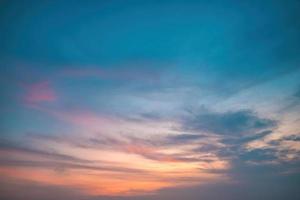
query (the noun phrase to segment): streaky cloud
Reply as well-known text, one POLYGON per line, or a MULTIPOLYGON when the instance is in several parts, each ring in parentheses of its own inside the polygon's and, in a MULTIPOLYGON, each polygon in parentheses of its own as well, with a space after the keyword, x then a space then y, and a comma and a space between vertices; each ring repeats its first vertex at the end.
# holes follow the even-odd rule
POLYGON ((275 120, 258 117, 253 111, 249 110, 240 110, 238 111, 231 111, 222 113, 216 112, 205 111, 197 113, 192 113, 191 116, 183 120, 183 124, 182 129, 184 130, 188 130, 222 135, 233 136, 241 136, 254 134, 258 131, 261 131, 265 129, 272 128, 276 126, 276 122, 275 120))

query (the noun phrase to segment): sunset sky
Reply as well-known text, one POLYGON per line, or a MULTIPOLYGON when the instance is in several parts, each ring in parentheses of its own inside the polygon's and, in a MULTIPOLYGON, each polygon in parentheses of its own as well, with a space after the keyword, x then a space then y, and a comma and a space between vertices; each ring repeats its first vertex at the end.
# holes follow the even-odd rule
POLYGON ((0 2, 0 199, 7 200, 209 200, 295 200, 300 198, 300 5, 299 0, 193 0, 145 0, 52 1, 8 0, 0 2))

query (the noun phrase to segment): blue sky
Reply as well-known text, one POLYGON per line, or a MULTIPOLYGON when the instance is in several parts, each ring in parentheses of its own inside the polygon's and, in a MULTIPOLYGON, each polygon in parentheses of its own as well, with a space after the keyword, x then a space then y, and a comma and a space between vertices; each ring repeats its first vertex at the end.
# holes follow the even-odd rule
POLYGON ((296 199, 299 182, 300 74, 299 61, 300 45, 299 0, 278 1, 114 1, 2 1, 0 8, 0 57, 1 87, 0 110, 1 114, 0 135, 0 197, 15 200, 25 197, 30 200, 41 199, 63 199, 70 198, 75 200, 114 199, 118 200, 135 199, 208 199, 296 199))

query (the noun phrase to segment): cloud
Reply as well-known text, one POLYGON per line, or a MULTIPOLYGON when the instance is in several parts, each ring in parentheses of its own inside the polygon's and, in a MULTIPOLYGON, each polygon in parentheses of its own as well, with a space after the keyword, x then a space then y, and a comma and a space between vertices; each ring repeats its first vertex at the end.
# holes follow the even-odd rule
POLYGON ((167 139, 172 143, 186 143, 198 140, 206 137, 204 135, 194 134, 179 134, 177 135, 170 135, 167 139))
POLYGON ((15 167, 19 168, 20 167, 40 168, 45 169, 52 169, 58 172, 68 170, 75 170, 73 169, 82 170, 89 170, 101 172, 120 172, 129 174, 131 173, 135 174, 140 173, 147 174, 147 172, 146 171, 132 168, 119 167, 106 165, 106 166, 99 165, 79 164, 70 162, 58 161, 36 161, 26 160, 10 159, 11 158, 4 160, 0 160, 0 166, 4 167, 6 166, 14 168, 15 167))
POLYGON ((110 127, 117 123, 114 117, 106 116, 102 115, 90 110, 91 109, 83 109, 81 108, 71 109, 63 107, 57 107, 55 108, 47 106, 41 105, 34 105, 30 107, 32 108, 41 111, 53 117, 54 118, 64 122, 67 122, 72 125, 84 127, 87 129, 99 128, 110 127))
POLYGON ((283 140, 294 141, 298 141, 299 143, 300 139, 300 134, 296 134, 298 135, 292 135, 284 137, 283 140))
POLYGON ((57 97, 56 93, 52 87, 51 88, 50 82, 46 81, 39 81, 41 82, 32 83, 34 84, 25 85, 25 94, 24 99, 26 103, 31 104, 39 103, 44 102, 52 102, 56 100, 57 98, 57 97))
POLYGON ((264 131, 247 135, 243 137, 230 138, 226 138, 226 137, 222 139, 222 142, 226 144, 237 145, 241 145, 254 140, 258 140, 264 138, 264 137, 273 133, 271 130, 266 130, 264 131))
POLYGON ((242 136, 250 134, 254 134, 260 131, 267 129, 272 128, 276 125, 276 121, 269 119, 262 118, 258 117, 255 113, 249 110, 242 110, 238 111, 231 111, 223 113, 215 112, 210 112, 206 111, 198 113, 190 117, 186 118, 183 122, 182 130, 188 130, 200 132, 204 132, 216 134, 220 135, 235 136, 242 136))
POLYGON ((227 162, 222 160, 214 155, 206 155, 198 152, 184 151, 177 146, 167 144, 168 136, 157 138, 140 138, 130 135, 114 135, 100 134, 92 137, 83 135, 81 137, 72 135, 72 140, 66 136, 38 136, 31 134, 29 138, 26 138, 26 144, 20 144, 13 142, 3 140, 0 144, 0 176, 22 180, 35 181, 41 184, 58 185, 76 188, 80 191, 86 192, 89 196, 96 195, 107 195, 112 196, 117 195, 121 196, 154 193, 162 188, 169 187, 177 187, 198 184, 203 184, 207 182, 225 180, 224 173, 217 173, 212 170, 226 170, 229 166, 227 162), (101 181, 97 178, 101 176, 101 181), (51 149, 55 149, 54 153, 51 149), (117 189, 114 185, 118 185, 117 189))
MULTIPOLYGON (((87 149, 94 149, 103 150, 107 149, 121 152, 129 154, 133 154, 141 156, 146 159, 162 162, 196 162, 202 159, 185 158, 186 154, 164 153, 160 152, 161 149, 168 148, 169 145, 173 145, 179 142, 174 141, 173 137, 177 140, 176 137, 181 136, 179 135, 177 136, 164 137, 157 139, 146 139, 129 136, 122 136, 122 138, 118 137, 113 137, 104 135, 100 135, 92 138, 83 139, 83 137, 80 141, 76 140, 72 141, 61 138, 60 142, 58 138, 48 138, 51 140, 62 143, 66 143, 73 146, 82 148, 87 149)), ((40 138, 43 139, 48 139, 46 138, 40 138)))
POLYGON ((45 200, 60 200, 64 199, 83 200, 88 200, 87 196, 82 193, 77 189, 65 186, 59 186, 43 184, 38 183, 34 181, 19 180, 19 179, 1 177, 0 182, 0 199, 21 200, 25 199, 36 200, 44 199, 45 200), (17 189, 17 192, 14 190, 17 189))
POLYGON ((45 150, 36 149, 31 147, 27 147, 26 145, 18 145, 17 143, 9 141, 2 139, 4 140, 0 141, 0 155, 3 154, 1 151, 4 151, 4 153, 13 152, 14 152, 20 155, 21 154, 26 155, 34 155, 42 158, 47 159, 62 161, 68 161, 80 163, 87 163, 91 161, 89 161, 84 159, 80 159, 72 156, 54 152, 55 151, 49 152, 45 150))
POLYGON ((240 159, 246 162, 249 161, 249 163, 259 163, 263 164, 268 163, 273 163, 277 160, 277 156, 275 155, 273 150, 267 149, 257 149, 250 151, 246 152, 246 151, 242 153, 239 158, 240 159))
POLYGON ((46 149, 41 150, 39 149, 5 140, 0 141, 0 166, 21 167, 31 167, 57 169, 80 169, 102 171, 113 171, 131 173, 137 173, 141 172, 146 173, 145 171, 131 168, 121 167, 110 165, 108 167, 109 163, 104 164, 93 160, 84 159, 69 155, 60 153, 46 149))

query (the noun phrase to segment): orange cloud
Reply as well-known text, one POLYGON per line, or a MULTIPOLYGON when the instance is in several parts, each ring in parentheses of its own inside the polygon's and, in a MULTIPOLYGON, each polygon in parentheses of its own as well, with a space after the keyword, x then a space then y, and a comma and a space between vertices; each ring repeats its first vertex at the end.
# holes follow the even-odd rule
MULTIPOLYGON (((192 161, 178 160, 174 155, 166 153, 167 151, 171 152, 183 150, 181 146, 174 147, 156 146, 117 141, 118 145, 114 144, 106 144, 101 148, 98 149, 93 147, 72 145, 59 140, 48 140, 40 138, 38 143, 31 142, 32 147, 28 148, 9 145, 3 145, 3 151, 0 151, 0 177, 31 181, 40 184, 71 187, 89 195, 126 196, 145 194, 152 194, 163 188, 170 187, 177 187, 208 183, 212 181, 224 181, 227 177, 221 173, 214 173, 213 170, 225 170, 229 168, 229 163, 214 155, 209 155, 204 152, 197 152, 197 155, 210 157, 210 161, 196 160, 192 161)), ((77 141, 81 138, 73 138, 77 141)), ((194 153, 189 152, 190 156, 194 153)))

